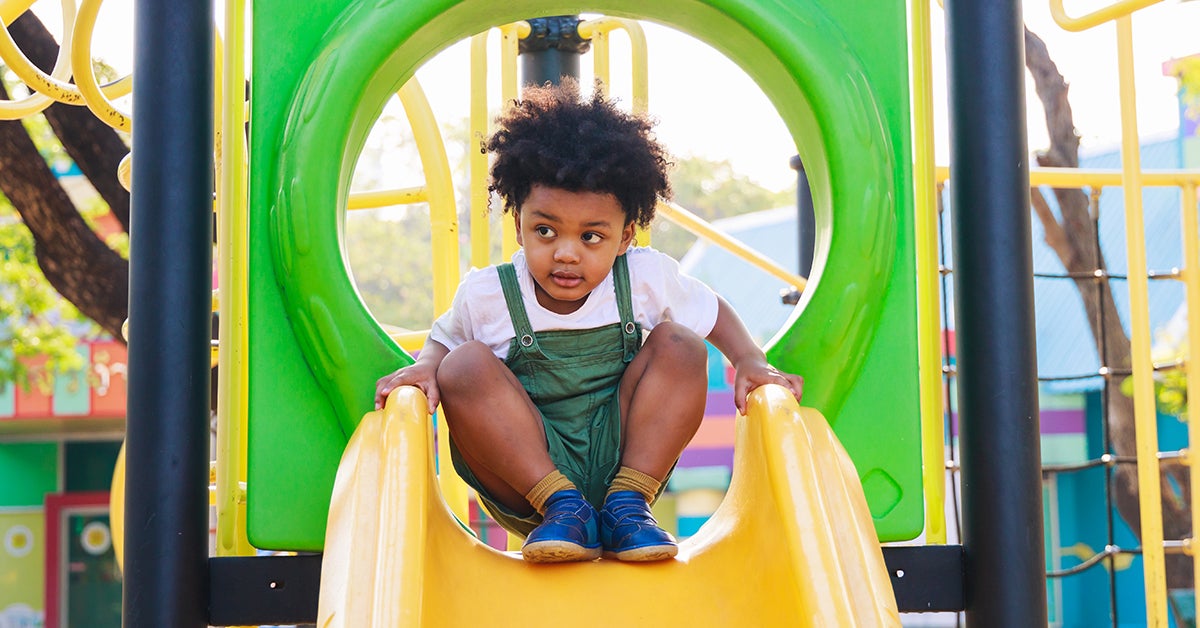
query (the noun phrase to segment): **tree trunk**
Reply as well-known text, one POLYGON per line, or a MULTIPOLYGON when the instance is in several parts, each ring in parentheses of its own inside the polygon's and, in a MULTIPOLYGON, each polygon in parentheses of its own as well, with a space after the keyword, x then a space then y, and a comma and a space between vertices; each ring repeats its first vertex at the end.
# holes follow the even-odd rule
MULTIPOLYGON (((1040 199, 1040 193, 1033 190, 1033 206, 1046 232, 1046 242, 1053 248, 1067 270, 1075 279, 1101 363, 1110 369, 1107 419, 1112 452, 1118 456, 1136 456, 1136 437, 1133 400, 1119 391, 1119 383, 1129 374, 1131 366, 1130 340, 1122 327, 1106 274, 1106 264, 1099 246, 1088 195, 1079 189, 1057 188, 1053 190, 1060 209, 1061 221, 1057 220, 1040 199)), ((1036 91, 1043 105, 1051 146, 1036 155, 1038 164, 1045 167, 1078 167, 1079 138, 1075 131, 1068 95, 1068 87, 1039 37, 1025 29, 1026 66, 1034 80, 1036 91)), ((1174 464, 1161 475, 1164 538, 1170 541, 1191 536, 1188 475, 1183 467, 1174 464)), ((1141 527, 1136 468, 1133 464, 1117 464, 1113 479, 1112 498, 1120 516, 1140 540, 1141 527)), ((1167 586, 1171 588, 1191 588, 1193 580, 1191 559, 1180 555, 1166 555, 1167 586)))
MULTIPOLYGON (((130 195, 120 184, 117 177, 117 168, 122 158, 129 153, 129 149, 116 130, 97 119, 87 107, 55 103, 44 111, 44 115, 67 153, 106 203, 125 231, 129 231, 129 213, 130 195)), ((32 12, 27 11, 9 26, 9 31, 17 45, 35 65, 47 72, 52 68, 59 49, 52 36, 32 12)))
MULTIPOLYGON (((127 316, 128 262, 107 246, 88 226, 49 168, 20 121, 0 121, 0 190, 15 208, 33 235, 38 263, 50 284, 81 311, 117 339, 122 338, 120 328, 127 316)), ((7 98, 8 94, 0 84, 0 97, 7 98)), ((31 18, 28 12, 16 22, 31 18)))

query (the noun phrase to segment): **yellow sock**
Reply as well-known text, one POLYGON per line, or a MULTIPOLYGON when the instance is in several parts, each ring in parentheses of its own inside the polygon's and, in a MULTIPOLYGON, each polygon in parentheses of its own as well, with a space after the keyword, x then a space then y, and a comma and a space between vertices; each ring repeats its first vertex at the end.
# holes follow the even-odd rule
POLYGON ((559 471, 555 469, 538 482, 525 496, 526 500, 531 504, 538 513, 544 513, 545 503, 550 496, 561 490, 575 489, 576 487, 568 478, 559 471))
POLYGON ((635 491, 641 493, 649 504, 657 495, 661 485, 660 481, 649 475, 626 466, 621 466, 609 487, 608 494, 618 491, 635 491))

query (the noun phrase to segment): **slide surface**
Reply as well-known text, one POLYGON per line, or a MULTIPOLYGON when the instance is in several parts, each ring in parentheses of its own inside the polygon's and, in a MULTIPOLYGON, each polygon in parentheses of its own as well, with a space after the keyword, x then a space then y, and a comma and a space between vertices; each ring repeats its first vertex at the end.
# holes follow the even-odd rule
POLYGON ((434 477, 430 422, 424 396, 412 387, 394 391, 385 410, 367 414, 352 438, 337 473, 326 536, 317 626, 343 626, 564 625, 576 626, 679 625, 900 626, 889 578, 855 469, 819 412, 798 406, 786 389, 771 385, 753 392, 747 417, 738 417, 733 481, 722 505, 696 535, 682 542, 676 559, 659 563, 627 564, 609 560, 557 565, 528 565, 515 553, 498 552, 475 539, 459 525, 443 502, 434 477))

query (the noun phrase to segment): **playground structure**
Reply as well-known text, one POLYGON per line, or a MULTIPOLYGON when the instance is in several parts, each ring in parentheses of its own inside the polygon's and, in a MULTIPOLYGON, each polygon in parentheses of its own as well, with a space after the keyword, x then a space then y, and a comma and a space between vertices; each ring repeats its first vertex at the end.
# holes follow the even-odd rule
MULTIPOLYGON (((354 159, 383 101, 398 89, 418 134, 421 107, 419 87, 407 81, 418 63, 440 47, 500 23, 517 25, 501 28, 502 39, 520 37, 520 18, 569 9, 552 2, 518 2, 500 12, 479 2, 419 3, 420 12, 400 2, 388 7, 330 3, 301 16, 281 3, 255 2, 255 50, 273 45, 281 53, 254 63, 249 170, 263 175, 249 178, 240 166, 247 152, 240 133, 223 133, 217 174, 222 316, 221 444, 216 457, 219 557, 197 572, 195 551, 203 551, 202 535, 192 528, 201 508, 208 458, 206 436, 201 443, 199 414, 208 391, 198 373, 208 371, 207 323, 210 306, 207 286, 207 219, 210 174, 206 174, 212 139, 204 104, 213 101, 205 70, 185 86, 133 90, 140 128, 134 152, 149 158, 134 163, 134 181, 188 181, 169 190, 149 184, 145 206, 171 207, 179 212, 141 219, 145 234, 164 234, 159 244, 135 247, 133 289, 130 345, 129 482, 138 481, 137 491, 128 491, 127 520, 142 520, 151 512, 162 519, 157 542, 181 545, 159 557, 131 554, 126 590, 159 591, 139 612, 146 623, 229 622, 312 620, 311 615, 273 616, 264 609, 291 595, 302 596, 295 585, 313 565, 311 556, 277 561, 255 558, 222 558, 248 554, 255 547, 316 551, 343 537, 323 535, 334 475, 349 435, 358 429, 370 397, 361 393, 377 375, 407 357, 366 314, 346 277, 337 238, 340 216, 333 208, 369 202, 342 197, 354 159), (144 304, 178 294, 185 327, 195 333, 179 335, 177 321, 169 325, 144 304), (181 488, 178 476, 169 476, 153 464, 156 455, 179 460, 198 483, 181 488), (186 434, 165 424, 163 417, 177 417, 192 430, 186 434), (233 590, 248 577, 253 584, 236 603, 233 590), (163 367, 164 356, 182 357, 180 371, 163 367), (197 597, 207 579, 212 587, 212 600, 187 599, 197 597), (251 457, 245 491, 239 487, 248 467, 241 457, 248 448, 251 457), (144 365, 140 378, 134 373, 139 355, 144 365), (321 26, 305 31, 296 26, 310 22, 321 26), (250 509, 248 522, 243 523, 243 503, 250 509), (300 33, 281 43, 282 33, 300 33), (175 537, 182 528, 188 531, 179 542, 175 537), (282 328, 293 330, 288 334, 274 333, 282 328), (187 145, 192 152, 176 153, 187 145), (211 615, 203 614, 211 601, 211 615), (238 205, 248 197, 248 208, 238 205)), ((903 11, 898 7, 889 8, 890 23, 898 30, 885 42, 852 58, 834 52, 877 33, 853 30, 852 9, 813 3, 784 9, 759 2, 689 2, 680 0, 642 8, 624 2, 597 3, 603 12, 653 19, 677 26, 719 47, 755 77, 776 103, 794 103, 782 111, 808 167, 818 214, 818 258, 807 294, 790 323, 769 347, 769 357, 782 367, 806 373, 831 373, 833 377, 810 377, 805 403, 821 409, 853 456, 864 485, 876 469, 885 474, 893 501, 872 518, 880 538, 890 541, 913 537, 926 525, 927 540, 945 540, 944 529, 940 530, 941 426, 925 421, 925 500, 921 499, 919 466, 916 462, 917 370, 910 365, 911 378, 895 377, 896 354, 916 355, 917 343, 903 340, 907 333, 915 337, 919 319, 922 336, 921 411, 939 417, 935 341, 937 321, 929 307, 929 281, 937 281, 929 265, 934 246, 926 240, 932 220, 907 204, 914 194, 916 208, 932 206, 932 152, 918 122, 915 166, 909 166, 908 116, 902 108, 878 106, 880 102, 908 102, 903 11), (873 451, 860 446, 862 440, 882 432, 907 436, 906 444, 873 451), (881 428, 877 416, 898 406, 908 408, 907 418, 881 428), (922 278, 923 288, 905 288, 914 276, 922 278), (940 513, 922 522, 922 500, 926 511, 940 513), (828 329, 846 329, 843 335, 834 339, 828 329), (890 388, 880 391, 886 373, 890 388), (918 320, 916 307, 926 308, 918 320), (891 75, 881 67, 900 71, 891 75)), ((964 481, 978 479, 994 485, 963 500, 983 506, 967 512, 964 546, 975 558, 966 586, 969 591, 987 577, 1003 585, 993 601, 976 598, 978 606, 966 610, 983 624, 1015 625, 1045 609, 1040 552, 1013 537, 1041 536, 1014 532, 1015 527, 1040 524, 1040 504, 1036 498, 1036 425, 1006 426, 1003 416, 1036 416, 1036 397, 1030 400, 1028 355, 1012 349, 1012 338, 1028 337, 1031 303, 1020 294, 1029 270, 1013 263, 1008 279, 971 280, 971 260, 960 258, 960 313, 978 307, 977 316, 960 315, 959 337, 964 417, 977 417, 963 428, 964 481), (970 391, 1009 390, 1013 396, 1003 401, 973 399, 970 391), (1020 464, 988 454, 988 448, 1003 449, 1006 443, 1019 453, 1020 464), (1008 489, 1032 487, 1023 500, 996 502, 1008 489)), ((1024 193, 1030 173, 998 166, 964 146, 960 158, 954 207, 972 207, 979 217, 960 220, 961 237, 975 247, 954 247, 959 255, 1011 254, 984 245, 994 238, 999 226, 990 220, 1024 193), (996 180, 1010 184, 1002 187, 1011 198, 997 199, 996 180), (973 156, 987 163, 970 168, 973 156)), ((188 27, 170 34, 173 39, 196 37, 181 59, 139 52, 138 80, 149 86, 174 63, 203 70, 211 18, 201 7, 167 9, 146 1, 137 6, 149 25, 156 15, 188 27)), ((980 40, 996 43, 961 55, 995 55, 1013 65, 1001 78, 1010 81, 1024 73, 1013 53, 1018 40, 1003 19, 1014 7, 1003 5, 978 10, 948 7, 948 21, 980 40)), ((225 51, 219 56, 223 90, 237 97, 216 99, 222 129, 242 129, 244 111, 241 97, 244 55, 236 43, 243 38, 244 5, 232 3, 226 8, 225 51)), ((1022 108, 1009 98, 978 96, 992 93, 982 89, 972 96, 961 95, 960 141, 984 144, 995 136, 970 137, 976 115, 994 129, 1011 130, 996 119, 1024 128, 1022 108)), ((902 571, 889 564, 902 611, 935 608, 915 605, 902 587, 913 580, 952 578, 964 568, 956 546, 943 546, 951 568, 939 572, 928 559, 902 571)), ((1154 508, 1144 508, 1147 599, 1162 599, 1161 551, 1154 551, 1154 508)), ((99 88, 77 77, 82 98, 112 125, 128 129, 129 118, 106 103, 99 88)), ((424 458, 427 424, 417 412, 387 418, 416 431, 408 435, 414 458, 424 458)), ((436 152, 421 151, 428 181, 424 190, 409 193, 415 200, 423 195, 432 207, 447 200, 434 175, 436 152)), ((1144 409, 1149 372, 1148 324, 1145 337, 1134 336, 1135 355, 1145 354, 1146 364, 1134 364, 1140 415, 1144 409)), ((436 287, 453 286, 457 277, 458 253, 443 246, 435 263, 436 287)), ((842 574, 883 573, 865 550, 854 562, 832 559, 823 563, 824 570, 843 569, 842 574)), ((766 390, 756 400, 751 419, 759 411, 766 426, 785 412, 766 390)), ((921 54, 914 52, 914 119, 928 118, 927 102, 922 103, 921 54)), ((880 603, 879 623, 887 623, 886 585, 866 577, 874 586, 868 599, 880 603)), ((1195 210, 1195 176, 1170 179, 1184 190, 1184 206, 1195 210)), ((591 581, 620 566, 603 564, 590 574, 575 566, 572 578, 591 581)), ((914 49, 928 18, 923 7, 913 5, 914 49)), ((450 518, 429 524, 428 539, 447 539, 450 518)), ((1023 139, 1018 146, 985 144, 991 153, 1024 155, 1023 139)), ((436 490, 419 496, 431 501, 413 512, 438 516, 436 490)), ((803 477, 776 473, 772 490, 796 485, 803 477)), ((1142 177, 1127 170, 1123 183, 1127 197, 1142 184, 1142 177)), ((420 486, 429 467, 404 466, 414 481, 404 486, 420 486)), ((1013 241, 1028 241, 1028 215, 1024 216, 1024 240, 1019 222, 1001 227, 1013 230, 1013 241)), ((94 19, 98 3, 83 3, 77 25, 94 19)), ((76 37, 72 55, 88 59, 87 37, 76 37)), ((141 26, 138 34, 150 42, 165 36, 156 27, 141 26)), ((454 233, 454 211, 433 229, 454 233)), ((867 500, 877 507, 885 492, 867 486, 867 500)), ((1145 421, 1139 420, 1139 442, 1153 448, 1153 433, 1143 434, 1145 421)), ((760 482, 763 476, 747 471, 739 458, 739 476, 760 482)), ((952 596, 942 609, 963 609, 962 596, 952 596)), ((793 593, 805 609, 821 606, 801 593, 793 593)), ((435 292, 436 306, 443 309, 450 299, 445 292, 435 292)), ((1143 500, 1153 500, 1157 482, 1144 486, 1143 500)), ((154 529, 133 546, 154 545, 154 529)), ((480 246, 474 228, 471 235, 473 264, 480 246)), ((446 485, 442 491, 453 505, 461 500, 446 485)), ((834 617, 853 617, 854 610, 834 608, 834 617)), ((861 508, 854 506, 851 521, 864 522, 861 508)), ((807 515, 817 520, 835 514, 818 510, 807 515)), ((352 575, 357 569, 338 561, 338 569, 352 575)), ((699 559, 706 539, 700 537, 694 546, 699 559)), ((726 509, 737 513, 737 490, 726 509)), ((1130 275, 1134 277, 1136 251, 1131 247, 1130 275)), ((813 426, 812 415, 804 410, 801 423, 813 426)), ((495 562, 503 557, 490 555, 469 559, 495 562)), ((957 76, 961 85, 985 78, 957 76)), ((413 551, 412 540, 406 536, 401 549, 413 551)), ((768 613, 787 613, 782 607, 761 609, 768 613)), ((1089 21, 1115 17, 1116 12, 1108 12, 1089 21)), ((685 213, 668 209, 667 214, 687 218, 685 213)), ((1153 449, 1138 453, 1154 460, 1153 449)), ((1025 135, 1010 133, 1009 144, 1025 135)), ((934 552, 917 552, 909 555, 930 557, 934 552)), ((739 443, 739 455, 745 457, 747 447, 739 443)), ((400 561, 409 569, 420 561, 400 561)), ((401 614, 411 612, 411 605, 397 609, 401 614)), ((464 533, 451 542, 469 541, 464 533)), ((451 567, 435 569, 443 577, 451 567)), ((1148 603, 1148 614, 1160 612, 1148 603)), ((712 538, 717 525, 705 531, 712 538)))

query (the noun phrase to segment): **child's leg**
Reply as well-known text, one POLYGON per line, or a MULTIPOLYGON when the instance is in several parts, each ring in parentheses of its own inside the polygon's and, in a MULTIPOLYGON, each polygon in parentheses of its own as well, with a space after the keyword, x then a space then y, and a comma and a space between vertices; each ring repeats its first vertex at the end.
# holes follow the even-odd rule
POLYGON ((669 321, 655 326, 621 379, 622 465, 649 475, 659 481, 663 480, 697 430, 703 418, 707 392, 707 350, 703 339, 687 328, 669 321))
POLYGON ((525 497, 536 484, 557 468, 550 458, 540 414, 515 376, 484 344, 472 341, 457 347, 443 359, 437 374, 443 412, 456 446, 464 461, 491 496, 519 516, 535 512, 525 497))

